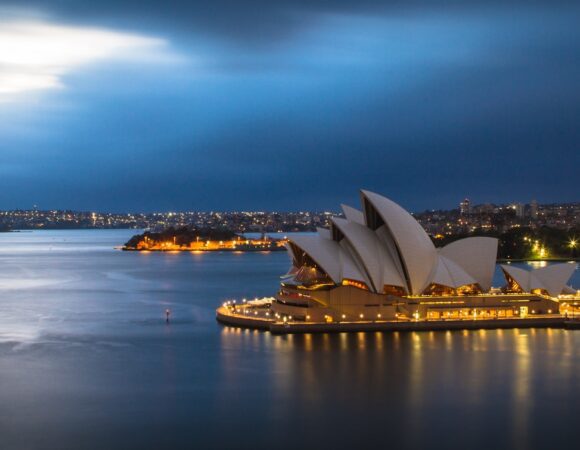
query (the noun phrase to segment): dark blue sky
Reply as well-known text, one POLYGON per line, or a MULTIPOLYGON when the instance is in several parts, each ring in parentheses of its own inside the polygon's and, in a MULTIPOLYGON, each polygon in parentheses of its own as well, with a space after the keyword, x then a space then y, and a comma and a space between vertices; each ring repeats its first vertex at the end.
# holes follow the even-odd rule
POLYGON ((318 1, 214 0, 210 2, 60 0, 0 2, 0 209, 32 207, 122 211, 268 209, 337 209, 340 202, 357 203, 359 187, 377 191, 413 210, 454 207, 466 195, 476 202, 580 201, 580 5, 569 2, 449 1, 318 1))

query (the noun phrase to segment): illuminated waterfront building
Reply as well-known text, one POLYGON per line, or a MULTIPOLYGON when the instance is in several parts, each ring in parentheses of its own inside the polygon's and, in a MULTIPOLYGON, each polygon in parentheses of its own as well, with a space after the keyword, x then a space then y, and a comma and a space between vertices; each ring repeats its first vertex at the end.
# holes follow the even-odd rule
POLYGON ((361 191, 362 211, 343 205, 344 218, 333 217, 329 228, 319 228, 317 234, 292 236, 287 244, 292 264, 271 307, 273 313, 279 317, 291 317, 295 320, 331 322, 335 321, 448 319, 524 317, 559 313, 558 295, 574 293, 567 283, 574 270, 574 265, 564 263, 530 271, 502 265, 508 283, 503 290, 493 289, 491 285, 495 269, 498 243, 497 239, 488 237, 472 237, 458 240, 441 248, 436 248, 427 234, 414 217, 396 203, 376 193, 361 191))

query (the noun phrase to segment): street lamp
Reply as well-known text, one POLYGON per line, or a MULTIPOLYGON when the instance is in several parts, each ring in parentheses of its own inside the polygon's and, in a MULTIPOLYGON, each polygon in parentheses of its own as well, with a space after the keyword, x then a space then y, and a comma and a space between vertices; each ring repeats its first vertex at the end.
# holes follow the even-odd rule
POLYGON ((568 241, 568 245, 566 245, 570 248, 571 254, 571 256, 574 257, 576 256, 576 248, 580 245, 580 241, 578 240, 574 237, 573 237, 568 241))

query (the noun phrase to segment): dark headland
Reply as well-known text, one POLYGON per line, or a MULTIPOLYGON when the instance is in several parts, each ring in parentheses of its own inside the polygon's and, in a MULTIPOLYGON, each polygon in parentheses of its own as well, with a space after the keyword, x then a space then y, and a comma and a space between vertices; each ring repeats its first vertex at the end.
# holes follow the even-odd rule
POLYGON ((257 239, 251 239, 227 229, 221 229, 190 227, 173 228, 173 226, 159 232, 146 232, 133 236, 121 249, 128 251, 252 251, 281 251, 285 250, 283 239, 273 239, 263 235, 257 239))

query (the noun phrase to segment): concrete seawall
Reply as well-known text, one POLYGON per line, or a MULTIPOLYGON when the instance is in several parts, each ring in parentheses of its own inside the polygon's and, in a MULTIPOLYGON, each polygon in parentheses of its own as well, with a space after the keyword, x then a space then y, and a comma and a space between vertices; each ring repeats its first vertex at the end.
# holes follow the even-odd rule
POLYGON ((403 321, 397 322, 391 321, 316 323, 294 322, 286 323, 270 319, 254 318, 232 313, 225 308, 219 308, 216 313, 217 321, 225 325, 270 331, 274 334, 307 333, 367 332, 382 331, 424 331, 498 329, 519 328, 575 328, 578 324, 573 321, 568 321, 562 316, 504 319, 494 319, 427 321, 403 321))
POLYGON ((272 320, 257 318, 253 318, 231 313, 225 307, 219 307, 216 312, 216 320, 222 324, 253 329, 257 329, 269 331, 271 325, 275 322, 272 320))

